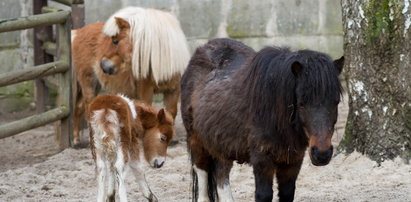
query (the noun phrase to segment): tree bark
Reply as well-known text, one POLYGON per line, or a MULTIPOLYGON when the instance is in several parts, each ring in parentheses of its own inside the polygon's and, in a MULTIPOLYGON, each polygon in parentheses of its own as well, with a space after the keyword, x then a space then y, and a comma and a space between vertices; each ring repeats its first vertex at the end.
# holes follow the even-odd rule
POLYGON ((352 152, 356 150, 379 162, 399 156, 407 161, 411 159, 411 62, 410 38, 411 28, 411 0, 402 1, 392 0, 368 0, 364 1, 352 0, 342 0, 342 8, 344 32, 345 70, 345 75, 348 82, 349 110, 345 135, 339 147, 339 151, 352 152))

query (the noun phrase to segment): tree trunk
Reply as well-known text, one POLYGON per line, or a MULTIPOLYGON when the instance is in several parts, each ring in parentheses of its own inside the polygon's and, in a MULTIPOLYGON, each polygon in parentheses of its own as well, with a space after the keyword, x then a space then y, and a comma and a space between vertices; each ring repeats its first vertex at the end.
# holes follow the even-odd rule
POLYGON ((407 161, 411 159, 411 63, 410 37, 411 29, 411 0, 402 1, 392 0, 367 0, 363 1, 353 0, 342 0, 343 25, 344 27, 345 75, 348 82, 349 108, 350 106, 345 135, 338 149, 349 153, 355 150, 367 155, 372 159, 380 162, 386 159, 392 159, 399 156, 407 161))

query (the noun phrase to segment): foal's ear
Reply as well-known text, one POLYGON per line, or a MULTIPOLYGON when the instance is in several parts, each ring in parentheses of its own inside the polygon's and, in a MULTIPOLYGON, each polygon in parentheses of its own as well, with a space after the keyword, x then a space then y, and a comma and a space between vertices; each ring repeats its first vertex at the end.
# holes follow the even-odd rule
POLYGON ((154 127, 156 124, 156 116, 154 111, 149 107, 143 104, 136 104, 136 107, 137 115, 141 121, 142 125, 144 129, 148 129, 154 127))
POLYGON ((293 73, 295 77, 298 77, 300 74, 303 68, 303 67, 300 62, 296 61, 291 65, 292 74, 293 73))
POLYGON ((344 56, 342 56, 342 57, 338 59, 333 62, 335 67, 337 68, 339 74, 341 73, 344 65, 344 56))
POLYGON ((170 113, 164 109, 162 108, 158 113, 157 117, 159 121, 159 123, 164 124, 169 124, 173 125, 173 119, 170 113))
POLYGON ((130 24, 124 19, 119 17, 114 17, 117 25, 118 25, 118 26, 120 30, 128 28, 130 28, 130 24))

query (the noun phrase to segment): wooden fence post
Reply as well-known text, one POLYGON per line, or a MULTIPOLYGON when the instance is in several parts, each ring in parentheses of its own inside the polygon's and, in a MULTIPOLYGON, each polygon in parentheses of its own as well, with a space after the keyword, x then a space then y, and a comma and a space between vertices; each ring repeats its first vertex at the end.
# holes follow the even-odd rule
MULTIPOLYGON (((73 114, 72 97, 72 88, 71 84, 72 78, 72 70, 70 69, 59 76, 59 83, 58 87, 59 89, 59 93, 57 102, 59 106, 67 106, 70 110, 70 115, 58 122, 58 128, 56 136, 60 149, 64 149, 70 147, 70 136, 72 133, 72 129, 73 122, 72 118, 73 114)), ((58 43, 57 56, 59 60, 67 61, 67 65, 71 68, 71 16, 69 15, 65 23, 59 24, 57 26, 57 37, 58 43)))
MULTIPOLYGON (((35 27, 34 30, 33 40, 34 58, 34 65, 39 65, 54 61, 53 60, 53 56, 46 54, 42 48, 43 42, 52 40, 52 26, 45 26, 43 27, 35 27)), ((35 87, 36 105, 36 112, 39 113, 45 111, 45 108, 49 101, 49 97, 48 88, 45 83, 44 79, 40 78, 35 80, 35 84, 36 88, 35 87)), ((33 14, 41 14, 42 8, 43 6, 47 6, 47 0, 33 0, 33 14)))

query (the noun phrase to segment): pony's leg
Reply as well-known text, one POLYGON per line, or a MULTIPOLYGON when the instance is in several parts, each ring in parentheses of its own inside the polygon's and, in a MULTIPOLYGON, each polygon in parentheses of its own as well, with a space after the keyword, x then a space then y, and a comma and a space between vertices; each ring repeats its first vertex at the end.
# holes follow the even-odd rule
POLYGON ((253 171, 255 178, 256 191, 255 192, 255 201, 259 202, 263 202, 272 201, 273 195, 272 184, 273 186, 274 167, 271 163, 271 159, 262 158, 257 161, 258 162, 253 162, 253 171))
POLYGON ((189 142, 191 153, 192 166, 193 170, 192 172, 193 178, 193 195, 194 199, 198 193, 197 202, 209 202, 210 200, 208 193, 208 178, 209 166, 214 162, 211 162, 211 158, 207 151, 203 147, 201 142, 197 138, 197 134, 195 133, 189 136, 189 142), (194 180, 197 179, 197 182, 194 180))
POLYGON ((233 165, 232 161, 224 161, 218 160, 220 161, 216 161, 216 176, 217 190, 219 201, 230 202, 234 201, 231 190, 230 186, 229 177, 230 171, 233 165))
POLYGON ((164 97, 164 98, 163 102, 165 107, 168 112, 170 112, 174 119, 176 119, 175 118, 177 114, 177 107, 180 94, 180 89, 175 89, 171 90, 168 90, 163 93, 164 97))
POLYGON ((125 181, 125 163, 124 154, 121 146, 119 147, 118 147, 116 152, 117 156, 117 158, 115 164, 114 163, 115 170, 118 186, 118 190, 120 202, 127 202, 127 194, 124 179, 125 181))
POLYGON ((139 99, 140 99, 147 104, 151 105, 154 92, 154 83, 152 83, 151 79, 140 79, 137 83, 138 92, 137 93, 139 99))
POLYGON ((79 132, 81 116, 85 113, 87 122, 89 118, 88 106, 94 97, 98 94, 99 90, 100 90, 99 85, 95 79, 91 76, 84 76, 84 78, 80 78, 78 83, 80 87, 81 91, 81 95, 76 96, 78 97, 77 102, 75 107, 75 111, 73 127, 73 144, 77 146, 80 142, 80 136, 79 132))
POLYGON ((105 184, 107 180, 107 169, 106 165, 99 152, 97 152, 96 155, 96 164, 97 170, 98 188, 98 194, 97 201, 100 202, 105 202, 107 197, 106 193, 105 184))
POLYGON ((130 162, 130 166, 132 170, 139 185, 144 197, 146 198, 151 202, 156 202, 158 201, 157 197, 153 194, 146 181, 145 177, 144 172, 139 163, 137 160, 133 160, 131 161, 130 162))
POLYGON ((282 202, 290 202, 294 200, 295 188, 295 183, 301 167, 302 161, 302 159, 295 164, 279 165, 277 168, 276 175, 278 186, 278 193, 279 201, 282 202))
POLYGON ((73 119, 73 144, 76 145, 79 143, 80 138, 79 134, 80 130, 80 122, 81 118, 84 113, 85 108, 84 107, 84 99, 80 94, 76 96, 78 97, 77 98, 75 106, 75 110, 73 119))

